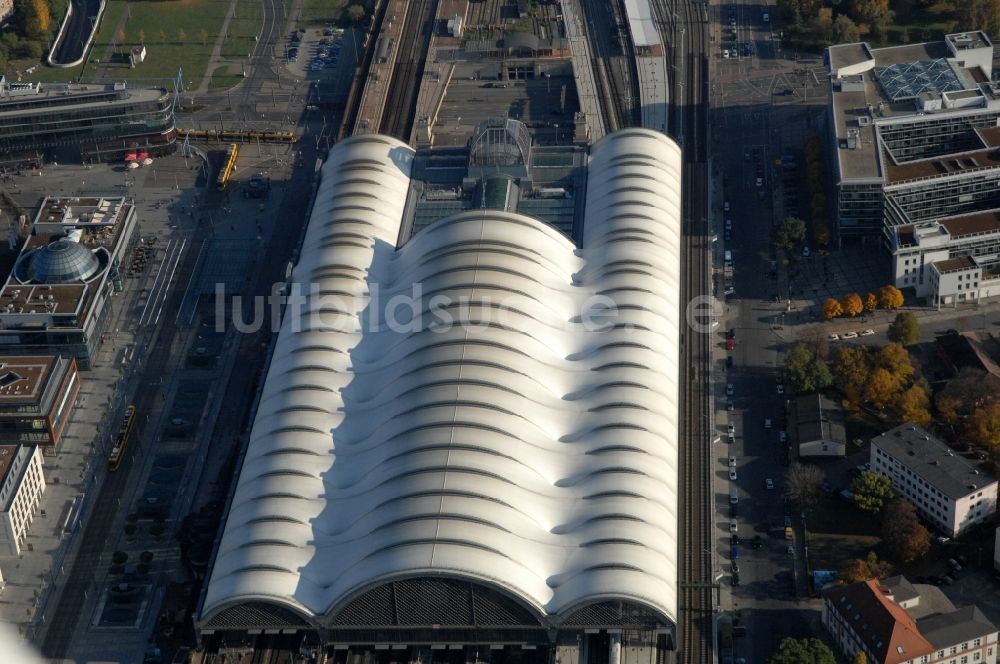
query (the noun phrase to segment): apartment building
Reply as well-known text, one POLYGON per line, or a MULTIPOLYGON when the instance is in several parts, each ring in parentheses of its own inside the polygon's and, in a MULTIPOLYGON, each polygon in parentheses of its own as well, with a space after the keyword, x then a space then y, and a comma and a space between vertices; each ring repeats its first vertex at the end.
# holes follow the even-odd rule
POLYGON ((1000 113, 1000 87, 991 81, 993 44, 983 32, 973 31, 947 35, 942 41, 874 49, 865 43, 829 46, 827 57, 831 86, 829 105, 832 152, 831 163, 836 189, 838 240, 888 243, 891 226, 1000 207, 1000 161, 997 157, 1000 135, 996 134, 1000 113), (893 200, 902 219, 887 213, 886 206, 893 200))
POLYGON ((936 587, 911 584, 905 577, 898 576, 881 581, 874 579, 854 584, 833 586, 823 592, 822 622, 840 650, 849 660, 862 650, 871 664, 996 664, 998 631, 974 604, 957 610, 936 587))
POLYGON ((996 479, 984 473, 976 465, 956 454, 952 450, 921 427, 913 423, 905 423, 871 440, 870 462, 872 471, 885 475, 891 479, 895 491, 911 501, 925 520, 947 535, 953 537, 990 518, 996 510, 998 484, 996 479))
POLYGON ((33 520, 45 487, 42 456, 37 445, 19 445, 17 446, 0 446, 0 518, 0 555, 18 556, 23 550, 28 529, 33 520))

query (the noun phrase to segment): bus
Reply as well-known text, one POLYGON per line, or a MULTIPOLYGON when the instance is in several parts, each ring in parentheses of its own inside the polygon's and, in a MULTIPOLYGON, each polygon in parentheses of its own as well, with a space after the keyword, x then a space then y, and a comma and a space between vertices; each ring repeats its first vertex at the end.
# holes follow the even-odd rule
POLYGON ((134 405, 129 405, 126 410, 121 423, 114 446, 109 457, 109 470, 113 471, 117 469, 122 459, 133 427, 135 417, 136 409, 134 405))
POLYGON ((226 188, 235 168, 238 155, 238 147, 236 143, 230 143, 224 163, 220 170, 217 179, 217 189, 223 192, 226 188))

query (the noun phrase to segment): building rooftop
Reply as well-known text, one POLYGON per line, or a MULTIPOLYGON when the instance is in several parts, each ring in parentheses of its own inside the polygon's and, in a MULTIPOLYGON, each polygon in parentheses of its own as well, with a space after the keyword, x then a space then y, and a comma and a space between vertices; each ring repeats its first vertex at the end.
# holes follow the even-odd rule
POLYGON ((869 61, 874 61, 874 57, 870 48, 867 43, 861 42, 860 43, 842 44, 831 46, 828 51, 831 69, 836 72, 844 68, 860 64, 869 61))
POLYGON ((945 274, 953 272, 959 272, 971 269, 975 269, 977 265, 976 261, 971 256, 962 256, 956 258, 939 261, 932 263, 935 269, 941 274, 945 274))
POLYGON ((979 30, 974 30, 965 32, 949 34, 945 36, 945 42, 951 46, 956 51, 980 48, 987 48, 993 46, 991 41, 985 33, 979 30))
POLYGON ((890 590, 880 587, 879 580, 871 579, 867 581, 831 588, 824 593, 827 601, 832 608, 876 656, 879 664, 900 664, 932 652, 936 649, 920 632, 915 621, 899 606, 888 597, 890 590))
POLYGON ((800 396, 796 398, 796 423, 797 439, 799 443, 805 443, 821 440, 826 440, 846 444, 846 431, 844 425, 843 409, 838 403, 819 393, 813 393, 800 396))
POLYGON ((7 244, 0 245, 0 262, 14 265, 0 290, 0 315, 8 315, 7 324, 11 324, 10 315, 24 315, 26 323, 31 316, 76 315, 78 325, 83 325, 87 307, 95 298, 91 296, 102 286, 111 255, 122 240, 133 205, 122 197, 47 197, 42 203, 31 228, 16 229, 23 240, 18 251, 11 250, 7 244))
POLYGON ((55 366, 56 356, 0 356, 0 407, 25 403, 36 403, 40 400, 49 379, 55 366))
POLYGON ((969 605, 948 613, 932 615, 917 621, 917 627, 927 640, 931 642, 935 648, 940 649, 976 639, 996 632, 997 628, 986 618, 977 606, 969 605))
MULTIPOLYGON (((892 157, 884 153, 884 147, 878 137, 878 127, 895 119, 929 113, 959 112, 964 109, 975 110, 1000 98, 989 82, 989 72, 984 72, 976 60, 969 62, 957 59, 945 41, 872 49, 864 43, 838 45, 828 48, 829 72, 835 80, 831 90, 831 109, 838 143, 836 147, 841 179, 882 181, 884 177, 894 181, 942 173, 934 163, 916 165, 913 171, 892 169, 892 157)), ((978 156, 984 165, 994 157, 978 156)))
POLYGON ((996 483, 996 479, 986 474, 976 466, 954 452, 947 446, 921 427, 911 422, 896 427, 872 439, 872 444, 876 445, 889 454, 919 477, 951 499, 958 499, 984 487, 996 483))
POLYGON ((880 585, 892 592, 893 600, 897 603, 908 602, 908 601, 919 598, 920 594, 914 586, 903 575, 897 575, 883 580, 880 585))
POLYGON ((0 118, 27 113, 36 113, 53 111, 64 106, 70 106, 81 110, 89 107, 106 106, 110 103, 122 103, 153 102, 169 94, 165 88, 150 88, 128 87, 124 83, 108 84, 94 84, 36 83, 34 84, 0 84, 0 118))

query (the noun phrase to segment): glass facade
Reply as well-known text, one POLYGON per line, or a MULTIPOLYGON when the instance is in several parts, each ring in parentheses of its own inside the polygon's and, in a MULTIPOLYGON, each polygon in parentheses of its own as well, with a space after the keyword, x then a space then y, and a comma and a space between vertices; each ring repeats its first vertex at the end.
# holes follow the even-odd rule
POLYGON ((996 127, 1000 111, 993 110, 988 112, 963 114, 958 116, 936 117, 930 119, 879 124, 878 131, 881 141, 899 163, 985 148, 982 141, 975 133, 974 128, 996 127))
POLYGON ((92 95, 73 94, 62 97, 47 95, 41 98, 25 98, 0 105, 0 158, 72 143, 81 144, 85 155, 126 150, 130 147, 163 144, 172 145, 175 131, 173 97, 164 90, 157 99, 140 100, 136 96, 141 91, 109 91, 92 95))

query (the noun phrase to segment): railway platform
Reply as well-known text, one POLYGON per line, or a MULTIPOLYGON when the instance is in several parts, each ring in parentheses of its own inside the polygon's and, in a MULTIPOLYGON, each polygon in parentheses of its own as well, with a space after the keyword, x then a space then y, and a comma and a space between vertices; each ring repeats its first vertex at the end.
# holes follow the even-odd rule
MULTIPOLYGON (((589 135, 586 137, 591 144, 604 136, 604 120, 602 116, 591 61, 592 57, 582 16, 577 5, 572 2, 566 2, 562 5, 567 36, 570 46, 574 76, 581 112, 585 118, 589 135)), ((578 131, 578 139, 581 138, 578 131)))

